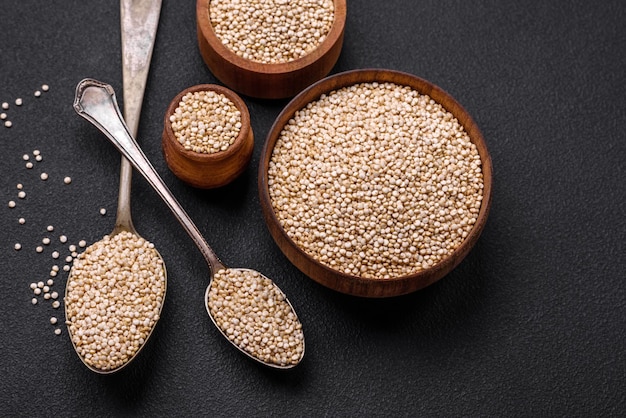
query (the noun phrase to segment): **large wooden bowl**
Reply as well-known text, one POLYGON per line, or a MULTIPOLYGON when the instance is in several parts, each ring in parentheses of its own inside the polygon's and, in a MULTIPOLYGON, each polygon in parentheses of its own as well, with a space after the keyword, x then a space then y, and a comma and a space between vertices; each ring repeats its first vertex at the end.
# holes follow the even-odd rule
POLYGON ((289 260, 305 274, 317 282, 334 290, 351 295, 374 298, 395 296, 409 293, 425 287, 442 278, 461 262, 475 244, 485 225, 491 204, 492 172, 491 159, 481 132, 472 118, 460 104, 442 89, 425 80, 409 74, 388 70, 371 69, 351 71, 335 75, 319 81, 296 96, 284 109, 277 118, 267 136, 262 153, 259 169, 259 194, 264 217, 270 232, 276 243, 289 260), (409 86, 420 93, 428 95, 456 117, 469 135, 470 139, 476 146, 482 162, 483 180, 484 185, 482 202, 477 219, 469 234, 458 248, 446 258, 428 269, 422 270, 414 274, 388 279, 369 279, 343 273, 333 269, 319 262, 307 254, 288 236, 276 217, 270 198, 268 184, 268 169, 273 150, 283 128, 297 111, 319 98, 321 94, 359 83, 374 82, 390 82, 400 85, 409 86))
POLYGON ((204 189, 210 189, 220 187, 229 183, 239 176, 246 168, 250 160, 254 145, 254 139, 248 110, 243 100, 235 93, 229 89, 219 85, 209 84, 203 84, 190 87, 180 92, 170 103, 164 117, 164 127, 162 137, 162 151, 166 162, 171 171, 180 179, 191 186, 204 189), (188 92, 211 91, 222 94, 232 101, 241 114, 241 128, 239 134, 233 143, 226 150, 210 154, 200 153, 185 149, 177 140, 171 126, 170 117, 175 111, 184 95, 188 92))
POLYGON ((197 0, 196 9, 198 43, 200 52, 207 66, 217 79, 238 93, 255 98, 276 99, 292 97, 314 82, 319 80, 329 73, 339 57, 343 42, 346 14, 346 0, 334 0, 335 10, 334 22, 327 37, 315 50, 301 58, 290 62, 273 64, 266 64, 252 61, 241 57, 223 45, 216 35, 210 22, 209 7, 210 0, 197 0))

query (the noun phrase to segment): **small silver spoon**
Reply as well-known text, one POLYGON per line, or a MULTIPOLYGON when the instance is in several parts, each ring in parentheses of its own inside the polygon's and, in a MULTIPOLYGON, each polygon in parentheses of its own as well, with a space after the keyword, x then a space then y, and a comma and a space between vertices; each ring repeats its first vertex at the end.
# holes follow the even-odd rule
MULTIPOLYGON (((205 293, 205 306, 212 321, 225 338, 239 350, 250 358, 270 367, 281 369, 289 369, 299 364, 304 355, 304 339, 302 336, 299 357, 287 364, 279 364, 259 358, 236 344, 218 324, 209 307, 209 300, 216 273, 222 270, 236 270, 242 272, 248 272, 253 271, 248 269, 228 269, 219 259, 209 246, 196 226, 172 194, 131 135, 120 113, 113 88, 108 84, 92 79, 84 79, 77 85, 74 106, 77 113, 100 129, 117 148, 145 178, 165 202, 194 242, 204 257, 211 271, 210 280, 205 293)), ((302 327, 290 302, 275 284, 271 282, 273 287, 284 299, 297 323, 302 327)))

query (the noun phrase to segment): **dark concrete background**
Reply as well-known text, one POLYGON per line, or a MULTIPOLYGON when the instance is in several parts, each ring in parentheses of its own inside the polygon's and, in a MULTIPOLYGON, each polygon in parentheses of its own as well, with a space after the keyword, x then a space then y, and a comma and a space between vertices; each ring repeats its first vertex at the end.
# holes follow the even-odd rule
MULTIPOLYGON (((317 285, 292 266, 274 244, 261 217, 256 184, 260 151, 271 124, 287 102, 247 99, 256 140, 251 166, 236 182, 220 190, 198 191, 183 184, 168 171, 159 148, 163 115, 170 100, 186 86, 216 81, 200 59, 195 36, 195 1, 164 1, 138 136, 145 152, 226 264, 254 268, 273 278, 294 303, 306 330, 307 353, 302 364, 288 373, 267 370, 246 359, 223 340, 208 319, 202 300, 209 273, 201 256, 160 199, 138 175, 133 182, 134 223, 142 235, 153 241, 167 262, 169 286, 162 318, 145 350, 135 362, 118 374, 103 377, 89 372, 74 354, 64 326, 62 336, 54 335, 49 316, 64 317, 47 303, 31 304, 30 282, 47 279, 58 235, 94 242, 112 229, 117 195, 119 155, 97 130, 75 114, 72 107, 75 84, 90 76, 112 84, 121 95, 119 8, 117 2, 4 0, 0 6, 0 101, 10 102, 11 129, 0 126, 1 257, 0 324, 0 415, 5 416, 523 416, 619 416, 625 410, 626 144, 624 125, 626 118, 626 7, 622 1, 587 2, 583 1, 349 1, 344 48, 333 73, 367 67, 389 68, 413 73, 446 89, 471 113, 483 132, 494 164, 493 206, 487 225, 476 247, 454 271, 435 285, 413 294, 393 299, 367 300, 342 295, 317 285), (45 160, 26 170, 22 155, 40 149, 45 160), (55 242, 41 255, 33 250, 45 234, 55 242), (17 199, 16 183, 24 183, 27 199, 17 199), (45 82, 51 90, 37 99, 32 95, 45 82), (46 183, 37 178, 43 170, 51 176, 46 183), (22 107, 12 105, 16 97, 25 99, 22 107), (72 176, 72 185, 63 185, 63 176, 72 176), (8 200, 17 200, 17 208, 8 209, 8 200), (19 253, 12 248, 17 241, 24 246, 19 253), (47 224, 55 225, 54 233, 45 233, 47 224), (107 217, 97 214, 100 207, 108 209, 107 217)), ((66 275, 60 275, 53 287, 63 294, 66 275)))

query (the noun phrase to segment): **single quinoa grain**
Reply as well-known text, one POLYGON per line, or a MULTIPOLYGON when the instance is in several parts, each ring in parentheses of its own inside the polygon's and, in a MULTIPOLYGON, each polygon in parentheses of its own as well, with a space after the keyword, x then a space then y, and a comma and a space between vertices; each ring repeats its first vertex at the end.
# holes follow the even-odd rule
POLYGON ((482 200, 483 185, 481 161, 476 147, 456 118, 439 104, 409 87, 388 83, 362 83, 340 89, 324 95, 297 112, 285 126, 274 148, 268 171, 269 194, 276 215, 285 232, 304 252, 332 269, 358 277, 383 279, 409 275, 434 266, 454 251, 466 238, 476 221, 482 200))
POLYGON ((256 271, 244 269, 227 269, 216 272, 208 296, 208 307, 217 325, 232 342, 251 355, 267 363, 283 366, 298 364, 304 353, 304 338, 301 324, 284 295, 273 282, 256 271))
POLYGON ((74 260, 65 300, 66 310, 66 321, 73 342, 79 355, 89 365, 101 371, 110 371, 122 366, 131 359, 144 343, 159 317, 165 294, 165 268, 153 245, 144 239, 129 232, 122 232, 113 236, 107 236, 90 246, 74 260))
POLYGON ((306 55, 314 50, 323 42, 330 31, 334 20, 334 4, 332 0, 275 0, 271 1, 257 0, 242 1, 236 0, 211 0, 209 6, 210 21, 216 35, 223 45, 242 58, 266 64, 290 62, 306 55))
POLYGON ((178 142, 187 150, 208 154, 227 150, 234 142, 238 136, 242 126, 240 112, 232 101, 223 94, 211 91, 188 92, 183 96, 178 106, 170 117, 171 127, 178 142))

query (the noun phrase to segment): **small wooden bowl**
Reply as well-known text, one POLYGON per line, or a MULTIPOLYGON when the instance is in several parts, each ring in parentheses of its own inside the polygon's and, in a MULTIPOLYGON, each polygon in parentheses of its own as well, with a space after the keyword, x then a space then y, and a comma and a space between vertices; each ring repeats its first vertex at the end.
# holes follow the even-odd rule
POLYGON ((259 194, 264 217, 271 235, 281 250, 291 262, 305 274, 322 285, 346 294, 374 298, 395 296, 410 293, 425 287, 442 278, 458 265, 476 243, 485 225, 491 204, 492 170, 491 159, 482 135, 478 127, 471 117, 461 105, 443 90, 427 81, 412 75, 395 71, 374 69, 351 71, 335 75, 319 81, 302 92, 287 105, 277 118, 269 132, 262 152, 259 170, 259 194), (371 279, 343 273, 324 265, 303 251, 286 233, 277 218, 270 199, 268 181, 268 169, 273 150, 283 128, 297 111, 319 98, 321 94, 359 83, 374 82, 390 82, 400 85, 409 86, 420 93, 428 95, 456 117, 476 146, 482 162, 483 180, 483 199, 476 222, 468 235, 459 247, 450 255, 432 267, 413 274, 389 279, 371 279))
POLYGON ((221 82, 241 94, 256 98, 273 99, 292 97, 314 82, 327 75, 331 70, 339 57, 343 42, 346 14, 346 0, 334 0, 335 10, 335 16, 333 24, 327 37, 315 50, 303 57, 290 62, 273 64, 265 64, 242 58, 222 44, 215 33, 210 21, 209 8, 210 0, 197 0, 196 6, 198 43, 200 52, 206 64, 210 70, 221 82))
POLYGON ((209 84, 203 84, 190 87, 182 91, 171 101, 164 118, 164 127, 162 137, 162 149, 166 163, 172 172, 181 180, 194 187, 206 189, 221 187, 231 182, 245 170, 250 160, 254 144, 253 132, 250 123, 250 117, 247 107, 241 98, 234 92, 222 86, 209 84), (226 150, 210 154, 199 153, 185 149, 177 140, 171 126, 170 117, 175 111, 184 95, 190 92, 197 92, 200 91, 213 91, 224 95, 233 102, 241 114, 241 128, 239 134, 233 143, 226 150))

